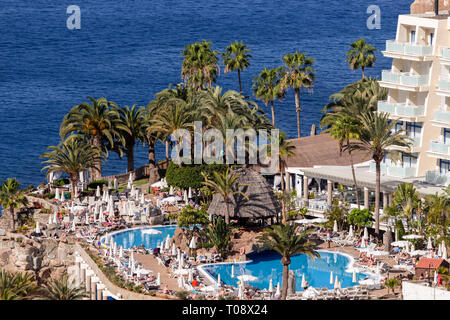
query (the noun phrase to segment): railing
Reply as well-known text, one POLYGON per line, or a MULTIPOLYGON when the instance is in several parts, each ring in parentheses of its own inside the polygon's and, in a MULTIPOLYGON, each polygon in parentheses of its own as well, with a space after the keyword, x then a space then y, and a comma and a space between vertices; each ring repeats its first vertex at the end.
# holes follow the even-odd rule
POLYGON ((450 112, 449 112, 442 110, 436 110, 434 113, 434 119, 435 121, 446 122, 450 123, 450 112))
POLYGON ((426 174, 426 182, 436 184, 448 186, 446 185, 450 184, 450 175, 443 174, 437 171, 427 171, 426 174))
POLYGON ((430 150, 433 152, 448 155, 450 155, 450 145, 442 143, 438 141, 431 141, 430 144, 430 150))
MULTIPOLYGON (((405 178, 415 176, 417 167, 404 167, 390 166, 386 164, 382 163, 380 166, 381 174, 392 176, 401 177, 405 178)), ((376 167, 375 162, 371 162, 370 165, 370 172, 376 172, 376 167)))
POLYGON ((441 57, 445 58, 446 59, 450 59, 450 47, 442 47, 441 50, 441 57))
POLYGON ((389 70, 383 70, 382 73, 382 81, 394 83, 403 85, 414 86, 423 86, 428 85, 429 81, 429 76, 427 75, 415 75, 408 73, 396 73, 389 70))
POLYGON ((379 101, 378 106, 378 111, 390 113, 396 115, 413 117, 424 116, 425 112, 425 110, 424 106, 415 106, 404 104, 397 104, 389 103, 386 101, 379 101))
POLYGON ((450 77, 441 77, 439 80, 438 88, 441 90, 448 91, 450 91, 450 77))
POLYGON ((386 43, 386 51, 391 52, 393 52, 403 54, 419 56, 427 56, 432 55, 433 51, 433 46, 417 45, 415 44, 398 42, 393 40, 387 40, 386 43))

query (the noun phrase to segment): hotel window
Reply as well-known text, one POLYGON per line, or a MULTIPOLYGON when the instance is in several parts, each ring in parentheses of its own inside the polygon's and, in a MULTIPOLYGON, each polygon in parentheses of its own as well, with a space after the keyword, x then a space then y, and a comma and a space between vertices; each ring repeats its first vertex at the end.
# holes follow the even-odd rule
POLYGON ((429 36, 429 45, 432 46, 433 45, 434 37, 434 33, 430 33, 429 36))
POLYGON ((447 174, 450 170, 450 161, 440 159, 439 162, 439 170, 441 174, 447 174))
POLYGON ((444 129, 443 134, 444 140, 444 144, 450 144, 450 129, 444 129))
POLYGON ((416 36, 416 32, 415 30, 411 30, 410 37, 410 43, 414 44, 415 42, 416 36))
POLYGON ((400 121, 396 123, 395 128, 394 127, 395 132, 397 132, 403 129, 403 123, 404 122, 400 121))
POLYGON ((422 126, 416 123, 412 123, 408 122, 406 124, 406 135, 413 138, 416 137, 420 137, 422 128, 422 126))
POLYGON ((402 164, 401 162, 402 167, 406 168, 411 167, 416 167, 417 162, 417 158, 403 154, 402 155, 402 164))

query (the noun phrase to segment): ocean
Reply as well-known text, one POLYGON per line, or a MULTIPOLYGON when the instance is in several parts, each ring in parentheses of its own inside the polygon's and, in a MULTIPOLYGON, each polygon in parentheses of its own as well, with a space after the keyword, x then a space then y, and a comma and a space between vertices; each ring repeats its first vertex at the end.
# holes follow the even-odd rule
MULTIPOLYGON (((185 45, 204 39, 212 42, 212 48, 221 52, 232 42, 239 40, 247 44, 252 51, 251 65, 242 75, 244 95, 252 95, 251 87, 252 79, 265 67, 272 68, 282 64, 281 57, 288 52, 301 51, 315 58, 316 80, 313 93, 304 93, 301 98, 303 110, 301 114, 302 136, 309 135, 312 124, 319 125, 322 107, 327 104, 329 96, 361 77, 361 71, 351 71, 345 61, 348 45, 362 37, 381 51, 385 49, 385 41, 395 38, 398 15, 408 13, 412 0, 351 0, 347 1, 319 0, 256 0, 252 1, 222 0, 151 0, 106 1, 102 0, 35 0, 31 1, 1 0, 0 8, 0 182, 10 176, 19 179, 23 187, 45 181, 41 156, 48 146, 60 143, 59 126, 64 115, 74 106, 87 100, 86 96, 105 97, 119 105, 147 105, 156 93, 166 88, 171 83, 181 83, 181 52, 185 45), (67 29, 66 21, 70 15, 65 12, 70 5, 78 5, 81 13, 81 29, 67 29), (380 6, 381 29, 367 29, 366 22, 370 15, 366 11, 370 5, 380 6)), ((296 137, 295 105, 293 93, 289 92, 284 101, 275 103, 276 124, 292 138, 296 137)), ((126 172, 126 159, 120 159, 112 152, 104 167, 104 175, 126 172)), ((392 61, 378 52, 376 65, 367 71, 367 75, 380 77, 382 69, 389 69, 392 61)), ((226 89, 239 89, 236 73, 223 74, 223 65, 217 84, 226 89)), ((137 145, 135 167, 147 164, 147 148, 137 145)), ((157 159, 164 159, 163 146, 157 146, 157 159)), ((268 109, 259 101, 260 106, 270 114, 268 109)))

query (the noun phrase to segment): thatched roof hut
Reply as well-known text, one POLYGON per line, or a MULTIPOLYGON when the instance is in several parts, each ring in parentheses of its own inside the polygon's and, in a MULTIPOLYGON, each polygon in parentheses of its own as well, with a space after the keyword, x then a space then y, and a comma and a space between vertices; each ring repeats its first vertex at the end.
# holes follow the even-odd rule
MULTIPOLYGON (((276 217, 279 212, 281 212, 281 206, 266 179, 260 173, 248 168, 243 168, 233 171, 238 173, 240 176, 237 181, 238 184, 246 185, 239 188, 240 191, 247 195, 248 200, 240 194, 236 194, 229 205, 230 213, 230 218, 251 219, 259 219, 276 217)), ((212 215, 224 216, 226 213, 226 206, 222 196, 219 194, 215 194, 208 209, 208 213, 212 215)))

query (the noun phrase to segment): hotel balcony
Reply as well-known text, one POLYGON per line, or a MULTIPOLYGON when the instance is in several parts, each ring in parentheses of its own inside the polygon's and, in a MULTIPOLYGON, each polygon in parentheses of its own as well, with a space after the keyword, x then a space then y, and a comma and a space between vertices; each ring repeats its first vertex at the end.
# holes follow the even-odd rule
POLYGON ((408 105, 404 103, 402 104, 390 103, 386 101, 379 101, 378 106, 378 112, 382 112, 389 113, 392 118, 398 119, 403 121, 414 122, 422 122, 425 115, 425 106, 420 106, 408 105))
POLYGON ((426 174, 426 182, 439 185, 444 185, 446 186, 450 184, 450 175, 448 174, 443 174, 438 171, 427 171, 426 174))
POLYGON ((444 144, 443 142, 435 141, 431 141, 430 144, 430 150, 426 153, 428 153, 430 157, 441 159, 450 160, 450 144, 444 144))
POLYGON ((394 40, 386 40, 386 51, 382 52, 384 56, 394 58, 411 60, 416 61, 422 61, 427 60, 427 57, 431 57, 433 54, 433 46, 417 45, 415 44, 399 42, 394 40))
POLYGON ((429 75, 415 75, 408 73, 404 73, 394 72, 390 70, 382 70, 382 80, 379 82, 382 87, 394 89, 418 92, 429 91, 429 75))
POLYGON ((450 47, 441 47, 440 50, 440 60, 441 64, 448 65, 450 65, 450 47))
MULTIPOLYGON (((416 176, 417 168, 418 167, 403 167, 392 165, 388 165, 384 163, 381 163, 380 167, 382 176, 383 175, 398 177, 405 178, 412 177, 416 176)), ((371 162, 370 165, 370 172, 376 172, 376 167, 375 162, 371 162)))
POLYGON ((444 77, 440 77, 438 87, 435 93, 441 96, 446 96, 450 97, 450 77, 446 76, 444 77))
POLYGON ((442 109, 441 109, 434 111, 434 117, 432 121, 431 121, 433 125, 439 127, 443 128, 447 128, 450 127, 450 112, 447 111, 442 109))

